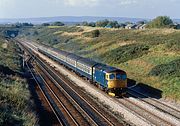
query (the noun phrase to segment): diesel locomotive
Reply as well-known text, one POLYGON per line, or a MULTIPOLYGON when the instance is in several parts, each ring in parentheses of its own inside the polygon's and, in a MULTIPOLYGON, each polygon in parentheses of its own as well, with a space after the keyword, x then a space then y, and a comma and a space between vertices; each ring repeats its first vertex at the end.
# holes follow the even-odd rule
POLYGON ((126 72, 120 69, 106 65, 106 64, 99 63, 87 58, 84 58, 68 52, 56 49, 46 46, 40 46, 39 48, 38 46, 38 51, 52 59, 67 67, 71 69, 80 75, 85 77, 90 80, 90 82, 94 83, 100 87, 110 95, 113 96, 118 96, 122 95, 126 93, 127 85, 127 77, 126 72))

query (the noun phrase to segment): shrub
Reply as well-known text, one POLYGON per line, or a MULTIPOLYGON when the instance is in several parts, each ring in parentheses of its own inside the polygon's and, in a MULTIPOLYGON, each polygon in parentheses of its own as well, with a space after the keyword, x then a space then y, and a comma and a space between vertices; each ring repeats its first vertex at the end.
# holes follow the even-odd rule
POLYGON ((34 31, 33 36, 35 36, 39 34, 38 31, 34 31))
POLYGON ((149 46, 145 45, 141 44, 143 45, 137 44, 133 44, 131 45, 127 45, 117 48, 102 55, 101 57, 108 57, 105 60, 105 62, 109 63, 116 64, 122 63, 127 61, 133 59, 140 57, 148 52, 149 48, 149 46))
POLYGON ((76 31, 79 32, 83 32, 85 30, 81 28, 80 28, 76 31))
POLYGON ((180 77, 180 59, 176 59, 178 60, 175 60, 171 62, 166 64, 162 64, 154 67, 150 72, 149 75, 156 76, 162 76, 160 77, 167 76, 173 76, 180 77))
POLYGON ((95 30, 93 31, 92 32, 92 37, 94 38, 95 37, 99 37, 100 33, 100 31, 99 30, 95 30))

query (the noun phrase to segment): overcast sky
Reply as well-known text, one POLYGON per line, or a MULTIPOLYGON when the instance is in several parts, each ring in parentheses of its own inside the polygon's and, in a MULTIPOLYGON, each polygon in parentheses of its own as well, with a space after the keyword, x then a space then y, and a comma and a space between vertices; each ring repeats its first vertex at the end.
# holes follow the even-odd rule
POLYGON ((171 17, 172 18, 180 18, 180 0, 0 0, 0 18, 17 18, 38 17, 43 17, 64 16, 99 16, 120 17, 126 17, 147 18, 153 18, 160 15, 166 15, 171 17))

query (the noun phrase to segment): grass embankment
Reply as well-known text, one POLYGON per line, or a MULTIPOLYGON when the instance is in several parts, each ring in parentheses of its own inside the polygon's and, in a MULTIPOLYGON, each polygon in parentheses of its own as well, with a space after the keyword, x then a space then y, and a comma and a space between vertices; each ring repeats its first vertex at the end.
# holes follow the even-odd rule
POLYGON ((150 85, 163 91, 163 97, 174 99, 180 101, 180 72, 180 31, 175 30, 171 29, 158 29, 136 30, 114 29, 95 28, 85 27, 46 27, 42 28, 37 28, 25 31, 25 37, 51 46, 75 53, 82 56, 91 58, 99 62, 102 62, 114 66, 118 67, 126 71, 129 77, 130 78, 142 83, 150 85), (92 38, 92 31, 95 29, 100 29, 100 36, 92 38), (33 34, 36 30, 38 34, 33 34))
POLYGON ((30 99, 30 94, 26 80, 19 75, 19 72, 21 72, 20 59, 15 49, 15 44, 11 42, 7 42, 7 41, 0 37, 0 124, 1 126, 5 125, 7 126, 18 125, 31 126, 35 124, 36 122, 36 116, 32 110, 32 106, 33 104, 31 100, 30 99))

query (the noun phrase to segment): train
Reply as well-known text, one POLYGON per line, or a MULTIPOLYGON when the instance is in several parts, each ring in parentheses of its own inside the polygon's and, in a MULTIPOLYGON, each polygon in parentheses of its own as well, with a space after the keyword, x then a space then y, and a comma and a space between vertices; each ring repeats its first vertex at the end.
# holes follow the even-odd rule
POLYGON ((126 94, 127 86, 127 76, 126 72, 120 69, 101 63, 94 61, 88 58, 81 57, 72 53, 61 50, 56 49, 48 46, 41 46, 37 48, 39 52, 58 62, 59 63, 72 70, 79 75, 87 78, 89 81, 90 82, 95 84, 107 93, 112 96, 121 96, 125 94, 126 94))

